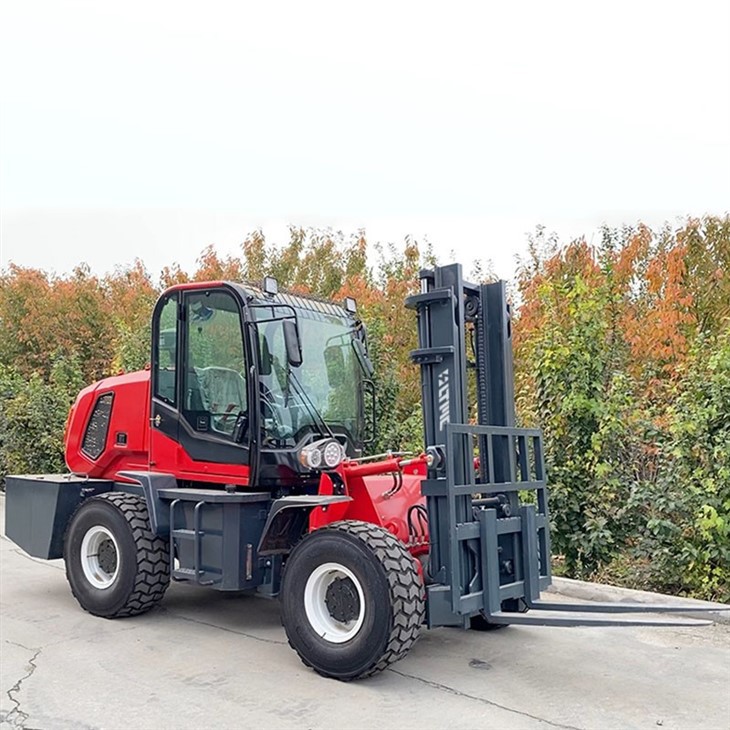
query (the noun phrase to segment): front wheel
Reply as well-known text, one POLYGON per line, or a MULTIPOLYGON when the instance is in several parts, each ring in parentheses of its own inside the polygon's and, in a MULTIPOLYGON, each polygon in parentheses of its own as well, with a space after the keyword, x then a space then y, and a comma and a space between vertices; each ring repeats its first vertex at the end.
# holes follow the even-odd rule
POLYGON ((413 559, 403 544, 388 531, 367 522, 344 521, 316 530, 308 535, 295 547, 287 561, 282 579, 281 594, 282 618, 289 642, 305 664, 324 676, 344 680, 350 680, 375 674, 406 655, 417 638, 424 618, 423 587, 413 559))

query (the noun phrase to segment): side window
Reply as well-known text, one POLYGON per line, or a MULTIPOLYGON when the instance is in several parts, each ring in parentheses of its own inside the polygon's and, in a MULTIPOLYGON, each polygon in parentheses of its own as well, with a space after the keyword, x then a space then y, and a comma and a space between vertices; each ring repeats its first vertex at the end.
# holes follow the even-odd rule
POLYGON ((183 415, 194 430, 232 437, 239 414, 246 414, 247 403, 246 382, 246 370, 240 313, 234 297, 226 292, 215 291, 187 294, 185 300, 185 358, 183 415))
POLYGON ((173 295, 161 308, 158 330, 159 334, 156 344, 155 363, 154 396, 175 407, 176 403, 177 382, 176 373, 177 337, 178 305, 177 297, 173 295))

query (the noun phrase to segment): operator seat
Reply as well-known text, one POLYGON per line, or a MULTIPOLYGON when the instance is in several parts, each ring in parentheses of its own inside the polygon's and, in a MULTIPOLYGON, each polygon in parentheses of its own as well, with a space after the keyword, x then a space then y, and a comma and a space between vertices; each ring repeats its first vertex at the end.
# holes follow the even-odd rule
POLYGON ((246 411, 246 392, 245 381, 239 372, 230 368, 219 366, 210 366, 196 370, 201 391, 201 395, 211 416, 213 425, 216 430, 227 432, 232 431, 238 414, 246 411))

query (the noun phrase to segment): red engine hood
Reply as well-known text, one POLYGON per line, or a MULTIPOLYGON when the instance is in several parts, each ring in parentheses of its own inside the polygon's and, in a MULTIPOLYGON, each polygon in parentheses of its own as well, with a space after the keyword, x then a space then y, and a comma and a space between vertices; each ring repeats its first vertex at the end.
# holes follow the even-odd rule
POLYGON ((113 478, 119 470, 147 470, 149 466, 149 399, 150 371, 143 370, 102 379, 82 390, 70 410, 65 435, 65 461, 71 472, 97 478, 113 478), (110 392, 114 398, 107 429, 104 449, 97 458, 93 458, 83 449, 86 430, 90 415, 100 397, 110 392))

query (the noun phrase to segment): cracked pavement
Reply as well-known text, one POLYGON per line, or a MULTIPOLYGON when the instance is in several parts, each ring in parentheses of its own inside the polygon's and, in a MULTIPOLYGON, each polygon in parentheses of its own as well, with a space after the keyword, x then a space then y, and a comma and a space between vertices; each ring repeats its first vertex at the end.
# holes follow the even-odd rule
POLYGON ((409 655, 386 672, 365 681, 344 683, 325 680, 306 668, 287 645, 276 602, 173 584, 160 606, 144 616, 113 621, 93 617, 79 609, 66 583, 62 562, 33 560, 4 538, 0 542, 0 727, 43 730, 89 728, 296 728, 450 728, 455 729, 641 728, 726 730, 730 725, 730 624, 696 628, 561 628, 511 627, 503 631, 483 633, 444 629, 426 631, 409 655))
POLYGON ((7 697, 14 707, 8 711, 0 711, 0 722, 6 723, 16 727, 25 727, 28 719, 28 714, 22 711, 18 700, 15 695, 19 692, 22 684, 26 679, 30 678, 37 668, 36 661, 41 652, 41 649, 35 650, 12 641, 3 639, 3 643, 23 649, 28 653, 32 653, 32 657, 26 661, 29 671, 17 680, 13 686, 6 693, 7 697))

